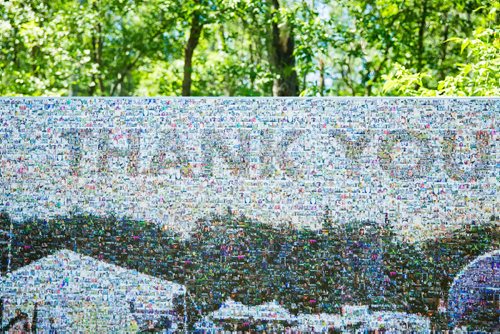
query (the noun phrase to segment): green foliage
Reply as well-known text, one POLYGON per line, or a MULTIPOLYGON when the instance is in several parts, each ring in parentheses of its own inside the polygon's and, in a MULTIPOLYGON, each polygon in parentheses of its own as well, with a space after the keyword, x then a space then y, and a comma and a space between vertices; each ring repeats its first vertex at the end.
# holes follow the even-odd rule
POLYGON ((198 15, 203 28, 192 59, 192 95, 267 96, 273 94, 273 81, 293 70, 297 73, 300 96, 330 95, 499 95, 499 2, 484 0, 362 0, 270 0, 262 1, 240 0, 68 0, 0 0, 0 95, 73 96, 77 95, 128 96, 180 95, 182 90, 185 52, 193 15, 198 15), (279 28, 279 38, 283 44, 289 36, 292 58, 288 59, 273 41, 273 23, 279 28), (286 61, 285 71, 280 73, 279 61, 286 61))
POLYGON ((493 29, 478 28, 474 33, 473 38, 453 38, 448 41, 461 44, 461 53, 466 53, 466 63, 457 63, 457 73, 437 82, 429 72, 413 73, 412 71, 401 66, 397 66, 397 70, 386 77, 386 81, 384 86, 384 90, 392 95, 429 96, 436 96, 440 95, 451 96, 496 96, 500 95, 500 32, 493 29))

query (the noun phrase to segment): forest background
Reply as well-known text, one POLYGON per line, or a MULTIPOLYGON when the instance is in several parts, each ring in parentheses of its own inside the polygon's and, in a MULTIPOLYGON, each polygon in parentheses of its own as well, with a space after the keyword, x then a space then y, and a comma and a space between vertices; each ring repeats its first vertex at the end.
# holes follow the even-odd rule
POLYGON ((432 96, 443 95, 466 96, 500 96, 500 1, 492 0, 238 0, 0 0, 0 95, 9 96, 341 96, 432 96))

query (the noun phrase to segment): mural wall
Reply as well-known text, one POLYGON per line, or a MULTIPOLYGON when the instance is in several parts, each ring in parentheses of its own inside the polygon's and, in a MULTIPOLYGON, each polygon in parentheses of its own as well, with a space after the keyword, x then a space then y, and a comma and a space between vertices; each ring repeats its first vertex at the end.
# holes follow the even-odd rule
POLYGON ((2 243, 2 323, 7 331, 10 320, 27 323, 38 331, 87 331, 92 324, 100 331, 141 332, 149 327, 164 331, 265 330, 315 332, 338 330, 404 328, 423 331, 461 327, 494 331, 499 321, 499 292, 492 284, 499 281, 498 260, 493 260, 480 288, 491 286, 491 293, 481 294, 469 308, 448 298, 455 275, 477 257, 499 249, 498 198, 498 99, 376 99, 168 98, 164 99, 44 98, 0 98, 0 200, 2 243), (82 272, 89 272, 88 260, 149 278, 153 287, 161 281, 176 287, 176 293, 168 292, 168 304, 152 288, 126 293, 117 287, 107 300, 90 302, 96 291, 108 290, 110 278, 102 276, 90 285, 77 280, 82 272), (15 285, 22 281, 27 288, 21 298, 15 285), (138 306, 143 298, 162 303, 138 306), (69 270, 64 278, 49 272, 69 270), (54 293, 72 297, 53 298, 54 293))

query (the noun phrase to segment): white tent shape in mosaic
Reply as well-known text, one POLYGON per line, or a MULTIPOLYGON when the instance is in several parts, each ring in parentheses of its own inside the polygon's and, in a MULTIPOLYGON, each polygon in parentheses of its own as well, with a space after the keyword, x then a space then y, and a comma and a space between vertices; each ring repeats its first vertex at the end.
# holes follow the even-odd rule
POLYGON ((4 302, 4 324, 14 316, 15 309, 19 308, 32 317, 35 302, 38 302, 37 328, 40 333, 46 332, 50 318, 55 319, 57 327, 69 333, 108 332, 131 332, 144 327, 149 320, 155 322, 171 313, 175 296, 185 294, 185 286, 170 282, 104 262, 67 250, 61 250, 21 268, 2 278, 0 288, 0 294, 4 302))
POLYGON ((218 310, 211 313, 210 316, 215 319, 247 319, 251 318, 263 320, 291 321, 295 319, 289 312, 275 301, 273 301, 260 305, 248 306, 230 299, 228 299, 218 310))

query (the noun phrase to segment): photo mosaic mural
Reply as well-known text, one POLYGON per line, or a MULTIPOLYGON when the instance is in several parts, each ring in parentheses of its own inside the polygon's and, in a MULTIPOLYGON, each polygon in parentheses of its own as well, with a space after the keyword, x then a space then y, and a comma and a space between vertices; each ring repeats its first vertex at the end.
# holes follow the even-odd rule
POLYGON ((0 98, 0 333, 208 333, 239 332, 244 333, 413 332, 426 333, 440 330, 500 332, 500 226, 498 217, 499 147, 497 118, 500 110, 500 99, 324 98, 0 98))

